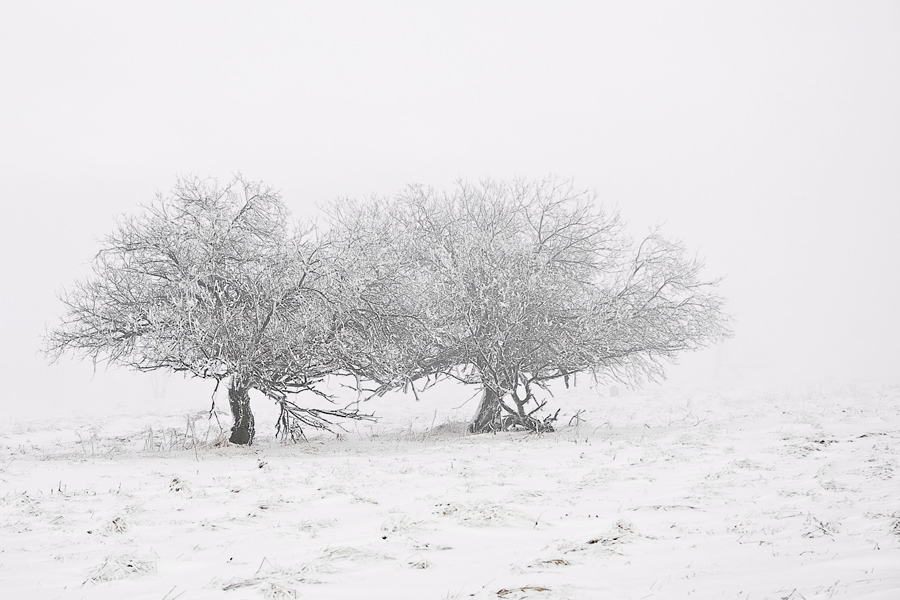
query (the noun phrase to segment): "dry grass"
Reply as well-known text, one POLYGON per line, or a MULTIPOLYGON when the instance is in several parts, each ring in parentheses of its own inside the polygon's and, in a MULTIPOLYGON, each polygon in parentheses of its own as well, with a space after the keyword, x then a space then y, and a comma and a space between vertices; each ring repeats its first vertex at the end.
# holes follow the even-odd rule
POLYGON ((205 412, 191 414, 185 414, 184 428, 166 427, 159 427, 155 429, 149 425, 144 436, 143 451, 167 453, 183 450, 195 450, 215 448, 228 445, 228 433, 222 426, 218 417, 214 420, 205 412), (197 425, 205 419, 207 421, 205 429, 201 434, 197 425))
POLYGON ((117 516, 109 521, 103 526, 102 531, 106 533, 117 534, 125 533, 128 529, 127 521, 121 516, 117 516))
POLYGON ((900 511, 893 513, 893 519, 889 530, 891 534, 895 535, 900 537, 900 511))
POLYGON ((502 526, 517 523, 533 522, 534 520, 518 511, 490 501, 485 500, 470 503, 456 502, 439 503, 434 509, 433 514, 448 517, 454 517, 459 524, 471 527, 502 526))
POLYGON ((537 593, 550 592, 550 588, 534 585, 527 585, 522 587, 497 590, 496 595, 507 600, 511 600, 515 598, 522 598, 529 597, 537 593))
POLYGON ((221 585, 221 589, 225 591, 235 591, 250 588, 258 590, 264 598, 275 600, 286 600, 298 598, 299 594, 298 588, 303 585, 320 583, 319 581, 311 577, 312 570, 302 566, 294 568, 283 567, 273 563, 264 558, 256 572, 250 577, 244 578, 236 577, 221 585))
POLYGON ((154 574, 157 570, 155 557, 137 555, 133 553, 110 554, 99 564, 89 570, 85 583, 89 582, 94 584, 116 580, 138 577, 149 574, 154 574))

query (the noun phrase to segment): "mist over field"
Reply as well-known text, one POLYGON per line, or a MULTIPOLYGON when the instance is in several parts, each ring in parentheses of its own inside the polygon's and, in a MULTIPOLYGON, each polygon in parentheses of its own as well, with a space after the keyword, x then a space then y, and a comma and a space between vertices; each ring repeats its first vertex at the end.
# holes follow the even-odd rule
MULTIPOLYGON (((898 499, 900 237, 900 6, 897 2, 617 3, 322 3, 159 2, 142 6, 99 1, 22 3, 5 8, 0 23, 0 163, 6 210, 0 222, 0 373, 3 377, 0 435, 0 583, 18 598, 349 598, 485 598, 893 598, 900 594, 900 505, 898 499), (277 406, 261 395, 251 396, 260 439, 248 449, 224 443, 231 419, 221 388, 212 414, 213 382, 64 359, 51 365, 40 351, 43 335, 64 313, 58 295, 87 274, 104 236, 184 175, 230 180, 236 173, 273 185, 294 216, 316 218, 321 206, 340 198, 389 197, 413 183, 449 190, 459 181, 570 178, 621 214, 636 239, 658 226, 704 262, 703 275, 718 278, 734 336, 703 351, 682 355, 663 380, 638 386, 584 377, 570 390, 553 387, 548 407, 561 410, 555 433, 466 436, 478 390, 446 383, 415 398, 395 392, 364 404, 381 419, 293 446, 274 439, 277 406)), ((342 400, 356 397, 330 380, 342 400)))

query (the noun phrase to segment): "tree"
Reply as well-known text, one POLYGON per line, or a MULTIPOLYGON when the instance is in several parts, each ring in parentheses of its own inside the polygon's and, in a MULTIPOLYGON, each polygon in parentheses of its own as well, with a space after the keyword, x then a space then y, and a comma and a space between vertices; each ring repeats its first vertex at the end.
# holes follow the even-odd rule
POLYGON ((330 298, 343 318, 338 347, 345 374, 355 376, 357 392, 369 391, 378 394, 397 387, 407 388, 413 381, 435 371, 440 345, 436 331, 427 327, 428 312, 433 307, 429 298, 434 290, 428 277, 416 277, 419 266, 412 232, 400 227, 392 204, 380 201, 362 202, 342 198, 325 207, 326 226, 324 252, 333 270, 332 280, 340 291, 330 298), (364 387, 373 381, 377 387, 364 387))
POLYGON ((229 401, 234 420, 230 441, 239 444, 253 443, 255 426, 248 391, 257 390, 280 402, 279 432, 285 435, 302 434, 302 425, 327 428, 331 417, 361 418, 357 410, 303 408, 288 398, 289 394, 315 390, 315 383, 341 368, 336 342, 340 338, 341 321, 329 299, 337 296, 331 267, 323 262, 322 244, 311 227, 293 226, 278 194, 266 185, 238 177, 226 186, 194 178, 180 178, 168 196, 160 195, 138 215, 120 219, 93 261, 93 275, 76 282, 73 289, 62 295, 66 315, 45 337, 45 351, 53 361, 68 353, 141 371, 164 369, 227 382, 229 401))
MULTIPOLYGON (((418 325, 396 343, 406 348, 396 353, 405 357, 394 371, 404 371, 406 379, 445 375, 483 387, 482 399, 469 429, 477 433, 515 426, 538 431, 550 429, 556 416, 534 417, 547 404, 536 400, 535 389, 556 378, 570 379, 580 372, 621 380, 634 381, 663 375, 664 363, 683 351, 699 349, 728 335, 723 299, 716 294, 717 281, 700 278, 701 263, 685 257, 684 248, 654 232, 635 246, 626 235, 618 213, 602 210, 593 193, 575 189, 571 182, 551 180, 540 182, 485 182, 480 185, 459 184, 452 193, 439 193, 421 186, 411 186, 392 200, 374 200, 361 209, 378 230, 390 229, 395 239, 383 250, 401 254, 407 291, 404 310, 415 312, 418 325)), ((396 385, 397 376, 381 385, 396 385)), ((370 235, 370 244, 382 243, 370 235)))

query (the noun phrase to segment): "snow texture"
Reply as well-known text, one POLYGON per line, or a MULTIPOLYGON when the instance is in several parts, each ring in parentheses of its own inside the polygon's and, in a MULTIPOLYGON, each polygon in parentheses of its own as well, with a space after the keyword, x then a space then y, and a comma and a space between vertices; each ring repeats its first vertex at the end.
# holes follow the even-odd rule
POLYGON ((0 581, 5 598, 114 599, 370 598, 401 599, 644 599, 649 598, 900 599, 900 385, 859 385, 783 395, 745 391, 625 391, 612 398, 607 388, 558 390, 549 406, 562 408, 559 431, 541 436, 519 432, 469 436, 459 422, 474 409, 474 401, 457 408, 472 392, 455 386, 437 387, 416 400, 397 394, 371 404, 383 417, 376 424, 357 424, 338 439, 323 436, 293 446, 272 439, 273 412, 259 405, 259 442, 248 448, 225 444, 218 425, 203 414, 143 413, 79 421, 20 420, 0 427, 0 581))

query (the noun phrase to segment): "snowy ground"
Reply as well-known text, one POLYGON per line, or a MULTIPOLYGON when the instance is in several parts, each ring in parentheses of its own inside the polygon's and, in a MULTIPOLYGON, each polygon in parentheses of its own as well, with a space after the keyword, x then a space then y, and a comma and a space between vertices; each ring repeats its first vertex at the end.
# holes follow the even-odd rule
POLYGON ((378 423, 352 426, 346 436, 286 446, 272 438, 274 413, 256 401, 261 438, 252 448, 214 445, 219 428, 205 418, 203 397, 190 404, 193 417, 180 410, 104 417, 98 422, 20 420, 0 426, 0 591, 3 598, 180 599, 302 598, 479 599, 812 598, 900 599, 900 386, 859 386, 800 393, 626 391, 616 398, 586 387, 559 394, 550 403, 563 409, 558 432, 541 436, 513 433, 467 437, 457 422, 474 411, 474 400, 454 411, 473 392, 454 387, 434 390, 417 402, 406 395, 371 404, 383 417, 378 423), (582 421, 569 420, 581 408, 582 421))

